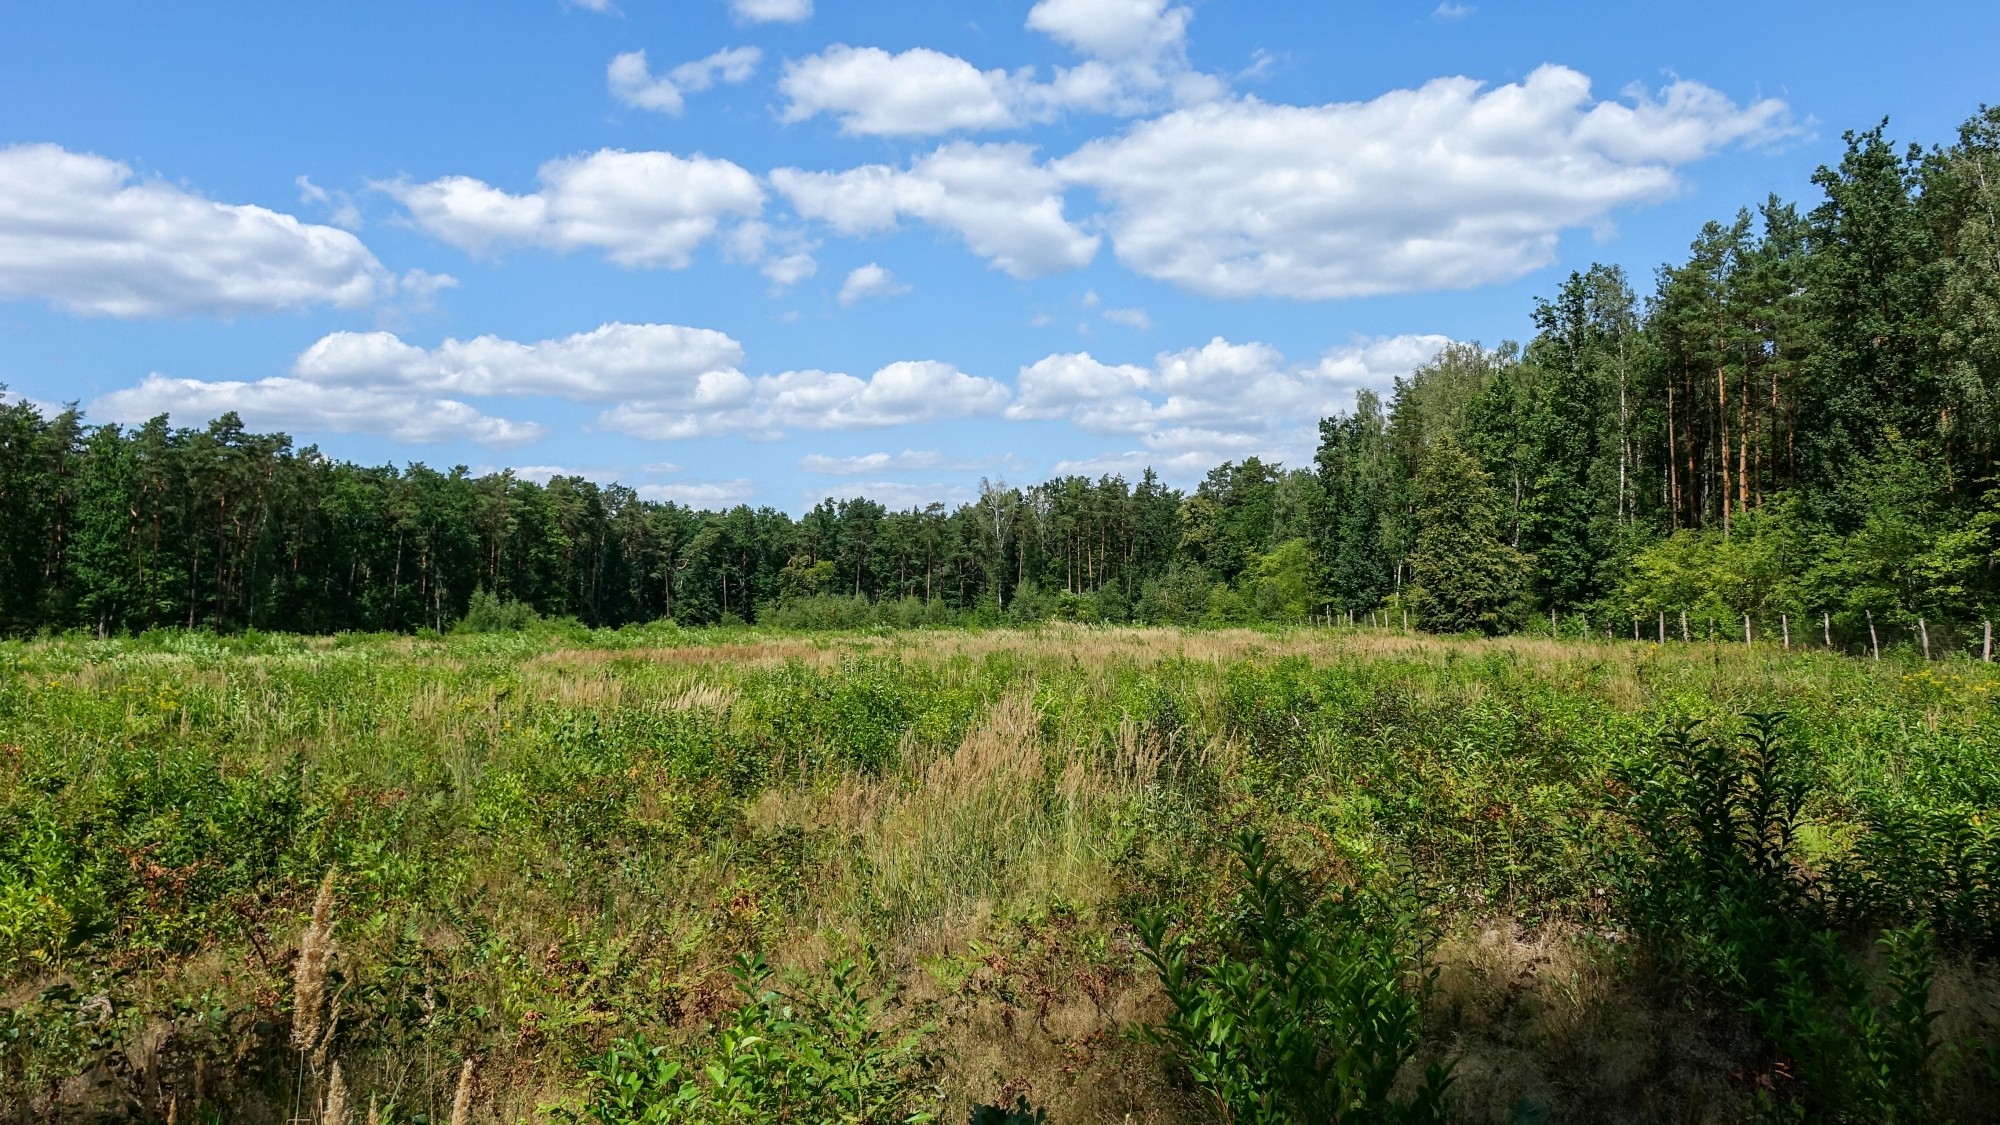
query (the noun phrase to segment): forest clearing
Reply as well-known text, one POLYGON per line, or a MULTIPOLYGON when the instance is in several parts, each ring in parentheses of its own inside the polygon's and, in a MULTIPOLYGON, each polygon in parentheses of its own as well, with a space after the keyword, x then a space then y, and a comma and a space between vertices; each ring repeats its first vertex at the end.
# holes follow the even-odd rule
POLYGON ((1995 1114, 2000 1022, 1997 804, 2000 800, 2000 674, 1976 659, 1871 661, 1757 644, 1454 638, 1352 627, 1201 631, 1086 627, 816 634, 646 626, 595 632, 552 626, 445 638, 178 634, 7 642, 0 657, 0 1104, 17 1121, 986 1121, 990 1122, 1984 1120, 1995 1114))

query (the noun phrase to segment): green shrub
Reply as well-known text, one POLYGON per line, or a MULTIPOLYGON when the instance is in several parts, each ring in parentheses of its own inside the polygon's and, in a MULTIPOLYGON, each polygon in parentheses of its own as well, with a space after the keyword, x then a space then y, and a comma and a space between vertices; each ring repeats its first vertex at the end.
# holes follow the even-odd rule
POLYGON ((1932 1121, 1935 1014, 1929 1009, 1931 938, 1927 926, 1886 933, 1879 941, 1888 954, 1885 980, 1873 981, 1846 956, 1824 886, 1800 846, 1804 810, 1816 789, 1804 755, 1784 733, 1784 716, 1751 712, 1741 733, 1704 734, 1690 723, 1668 732, 1656 753, 1625 762, 1613 771, 1624 790, 1621 800, 1640 843, 1619 869, 1619 890, 1626 921, 1676 984, 1696 996, 1714 997, 1733 1007, 1768 1044, 1768 1078, 1757 1097, 1764 1112, 1777 1119, 1868 1122, 1932 1121))
POLYGON ((516 632, 523 631, 538 623, 540 618, 530 605, 513 599, 504 599, 484 589, 474 591, 465 614, 453 628, 454 632, 465 634, 516 632))
POLYGON ((931 1060, 925 1050, 928 1028, 897 1033, 884 1016, 890 992, 865 993, 859 966, 849 959, 834 964, 823 979, 791 978, 788 991, 773 987, 771 971, 761 955, 740 957, 731 970, 744 999, 732 1022, 717 1029, 712 1041, 682 1058, 641 1038, 621 1040, 589 1066, 584 1107, 561 1112, 568 1121, 609 1125, 723 1125, 727 1123, 795 1123, 799 1125, 909 1125, 934 1118, 925 1107, 931 1098, 922 1081, 931 1060))
POLYGON ((1299 1125, 1442 1121, 1451 1078, 1447 1070, 1433 1064, 1406 1097, 1395 1096, 1396 1081, 1418 1047, 1422 1002, 1434 978, 1423 968, 1415 921, 1372 896, 1353 890, 1315 896, 1298 875, 1270 854, 1263 836, 1246 831, 1233 844, 1244 878, 1213 949, 1204 952, 1189 935, 1171 936, 1163 915, 1142 916, 1138 930, 1172 1008, 1165 1023, 1147 1034, 1170 1050, 1230 1125, 1299 1125))

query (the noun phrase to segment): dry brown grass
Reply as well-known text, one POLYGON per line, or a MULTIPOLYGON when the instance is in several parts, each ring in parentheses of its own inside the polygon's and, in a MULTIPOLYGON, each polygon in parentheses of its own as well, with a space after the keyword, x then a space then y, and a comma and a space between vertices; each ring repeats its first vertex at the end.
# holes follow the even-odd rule
POLYGON ((309 923, 301 935, 293 972, 293 1013, 292 1044, 299 1052, 312 1053, 323 1049, 323 1032, 329 1030, 324 1025, 327 976, 334 950, 331 913, 334 887, 334 871, 329 868, 321 883, 309 923))

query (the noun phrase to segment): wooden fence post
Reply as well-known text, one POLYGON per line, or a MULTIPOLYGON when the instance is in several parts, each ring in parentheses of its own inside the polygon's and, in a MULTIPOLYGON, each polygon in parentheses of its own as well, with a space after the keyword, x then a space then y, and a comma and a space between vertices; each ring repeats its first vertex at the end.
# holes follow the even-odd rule
POLYGON ((1830 630, 1830 612, 1823 611, 1823 624, 1825 647, 1831 650, 1832 648, 1830 630))
POLYGON ((1872 610, 1866 610, 1871 640, 1871 650, 1873 659, 1880 661, 1879 639, 1873 619, 1872 610))
POLYGON ((1930 644, 1928 636, 1927 626, 1923 618, 1919 616, 1918 623, 1924 657, 1925 661, 1930 661, 1930 644))
POLYGON ((1658 620, 1658 643, 1664 644, 1666 635, 1665 630, 1666 623, 1664 610, 1660 610, 1658 620))
POLYGON ((1752 642, 1751 622, 1749 614, 1745 614, 1743 618, 1744 626, 1745 645, 1750 645, 1752 642))
POLYGON ((1403 631, 1407 633, 1410 629, 1409 613, 1407 609, 1402 611, 1403 625, 1403 631))
POLYGON ((1781 614, 1781 626, 1783 641, 1783 647, 1787 652, 1789 649, 1789 626, 1787 614, 1781 614))
POLYGON ((1687 611, 1684 608, 1680 613, 1680 621, 1682 638, 1684 643, 1690 643, 1691 641, 1687 611))
POLYGON ((1993 632, 1991 619, 1986 619, 1984 625, 1983 660, 1988 663, 1992 662, 1993 646, 1993 632))

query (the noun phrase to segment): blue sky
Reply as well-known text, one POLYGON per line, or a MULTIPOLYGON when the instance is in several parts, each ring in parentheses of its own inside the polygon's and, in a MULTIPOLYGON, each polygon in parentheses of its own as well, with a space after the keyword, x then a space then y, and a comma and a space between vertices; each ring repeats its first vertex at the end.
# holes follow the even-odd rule
POLYGON ((1809 200, 1812 168, 1838 156, 1841 132, 1890 116, 1896 137, 1936 143, 1991 97, 2000 6, 1815 4, 1218 3, 1129 0, 844 3, 840 0, 527 0, 309 5, 72 2, 13 6, 0 19, 0 383, 39 402, 80 401, 94 420, 133 422, 165 410, 190 425, 226 409, 346 459, 584 472, 680 501, 804 507, 815 496, 863 491, 893 503, 964 497, 983 475, 1025 481, 1154 465, 1183 485, 1220 460, 1254 453, 1301 461, 1316 421, 1454 340, 1520 337, 1532 300, 1595 259, 1620 263, 1644 292, 1654 266, 1679 256, 1700 223, 1776 193, 1809 200))

